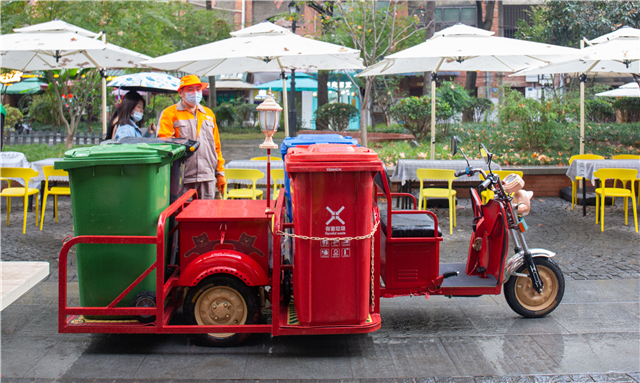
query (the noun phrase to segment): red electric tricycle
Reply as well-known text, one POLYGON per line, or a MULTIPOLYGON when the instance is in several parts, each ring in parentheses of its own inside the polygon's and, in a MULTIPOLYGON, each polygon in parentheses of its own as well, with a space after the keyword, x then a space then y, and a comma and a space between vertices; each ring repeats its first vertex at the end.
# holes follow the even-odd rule
MULTIPOLYGON (((368 333, 381 328, 380 299, 412 295, 439 295, 469 297, 501 293, 504 283, 505 297, 513 310, 526 317, 541 317, 553 311, 561 301, 564 290, 564 279, 549 250, 528 249, 524 237, 527 225, 512 204, 512 198, 497 175, 468 167, 461 175, 483 174, 486 180, 470 193, 474 216, 467 263, 439 263, 439 244, 444 240, 435 215, 429 211, 392 209, 392 199, 406 197, 415 200, 414 195, 394 192, 383 164, 373 150, 350 145, 318 144, 290 148, 285 158, 285 168, 291 184, 291 220, 287 219, 285 193, 280 191, 274 201, 254 200, 199 200, 194 190, 187 191, 159 215, 157 236, 78 236, 65 243, 60 253, 59 284, 59 332, 64 333, 196 333, 203 344, 218 346, 238 344, 254 332, 280 335, 368 333), (157 250, 157 259, 106 307, 67 307, 67 256, 71 247, 79 243, 104 244, 154 244, 157 250), (155 269, 156 273, 155 290, 145 298, 127 302, 124 298, 155 269), (164 257, 168 249, 167 238, 178 238, 177 258, 164 257), (478 191, 492 190, 495 198, 482 205, 478 191), (515 255, 507 259, 510 232, 513 238, 515 255), (189 324, 172 319, 180 308, 189 324), (170 230, 167 225, 171 217, 176 221, 170 230)), ((483 149, 490 170, 492 155, 483 149)), ((457 150, 457 141, 452 141, 454 155, 457 150)))

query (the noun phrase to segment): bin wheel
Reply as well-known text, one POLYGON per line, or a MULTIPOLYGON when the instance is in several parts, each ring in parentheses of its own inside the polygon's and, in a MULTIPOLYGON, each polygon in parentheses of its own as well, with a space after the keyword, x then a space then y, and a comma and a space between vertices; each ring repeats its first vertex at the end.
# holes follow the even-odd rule
MULTIPOLYGON (((197 285, 189 289, 184 304, 184 311, 192 325, 230 325, 255 324, 259 321, 260 307, 259 290, 255 287, 250 287, 235 277, 223 274, 218 274, 206 278, 197 285)), ((207 346, 234 346, 246 340, 251 335, 248 333, 210 333, 206 334, 198 334, 198 342, 207 346)))
MULTIPOLYGON (((564 290, 564 277, 558 265, 550 259, 541 257, 535 257, 534 262, 543 283, 543 293, 541 294, 533 289, 532 282, 529 277, 525 277, 511 276, 504 286, 504 294, 507 302, 513 311, 527 318, 538 318, 543 317, 552 312, 559 304, 563 298, 564 290)), ((519 273, 528 273, 526 265, 523 265, 516 270, 519 273)))
MULTIPOLYGON (((131 302, 130 307, 156 307, 156 293, 153 291, 142 291, 134 296, 131 302)), ((155 321, 155 315, 143 315, 138 317, 138 321, 142 323, 149 323, 155 321)))

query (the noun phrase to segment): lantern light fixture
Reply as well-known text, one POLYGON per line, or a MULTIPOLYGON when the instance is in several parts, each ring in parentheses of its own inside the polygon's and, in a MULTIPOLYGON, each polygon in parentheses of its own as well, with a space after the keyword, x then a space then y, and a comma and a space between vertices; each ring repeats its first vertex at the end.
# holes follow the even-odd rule
POLYGON ((261 130, 265 135, 265 140, 259 147, 262 149, 278 149, 278 145, 273 142, 272 137, 278 129, 282 107, 276 103, 274 99, 269 95, 257 108, 259 115, 259 121, 261 130))

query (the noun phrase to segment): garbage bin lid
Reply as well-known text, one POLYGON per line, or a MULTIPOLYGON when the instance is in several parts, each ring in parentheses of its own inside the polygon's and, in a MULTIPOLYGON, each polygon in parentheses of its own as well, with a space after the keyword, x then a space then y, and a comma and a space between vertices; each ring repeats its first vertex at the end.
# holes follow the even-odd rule
POLYGON ((349 136, 343 136, 339 134, 301 134, 295 137, 288 137, 284 139, 280 147, 281 154, 285 156, 289 148, 303 145, 322 144, 337 144, 356 145, 358 144, 357 140, 349 136))
POLYGON ((174 161, 179 158, 184 154, 185 148, 183 145, 170 144, 143 144, 101 145, 72 149, 66 152, 63 160, 54 162, 54 168, 66 170, 76 168, 100 165, 117 165, 148 164, 174 161))
POLYGON ((285 159, 288 172, 323 171, 378 171, 382 163, 379 159, 377 153, 371 149, 352 145, 332 144, 317 144, 306 146, 300 146, 290 149, 285 159))

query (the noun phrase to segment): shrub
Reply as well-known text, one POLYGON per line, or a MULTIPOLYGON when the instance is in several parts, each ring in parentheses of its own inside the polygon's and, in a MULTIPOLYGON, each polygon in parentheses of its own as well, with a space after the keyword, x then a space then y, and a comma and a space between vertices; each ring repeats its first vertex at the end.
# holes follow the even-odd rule
POLYGON ((11 128, 20 120, 22 120, 23 116, 23 115, 18 108, 12 107, 8 105, 5 105, 6 114, 5 121, 5 129, 7 129, 11 128))
POLYGON ((473 122, 478 122, 487 121, 488 117, 487 112, 491 110, 494 106, 493 102, 489 99, 477 97, 472 97, 471 99, 472 101, 465 111, 469 111, 473 117, 473 122))
POLYGON ((326 104, 319 108, 315 111, 316 119, 320 119, 328 122, 329 128, 334 131, 344 131, 348 129, 349 123, 359 115, 359 111, 354 105, 343 103, 329 103, 331 104, 326 104))
MULTIPOLYGON (((431 121, 431 100, 429 96, 417 97, 413 96, 402 99, 390 109, 391 116, 396 120, 407 130, 419 139, 426 137, 430 133, 431 121)), ((436 117, 437 119, 451 115, 451 108, 447 102, 441 99, 436 99, 436 117)))
POLYGON ((621 111, 622 115, 622 122, 640 122, 640 98, 625 97, 615 101, 613 104, 613 108, 621 111))
POLYGON ((446 101, 450 107, 450 114, 447 119, 443 113, 441 117, 447 120, 450 118, 457 120, 459 114, 469 107, 473 105, 474 101, 474 98, 470 96, 467 90, 462 86, 449 81, 443 81, 440 87, 437 88, 436 93, 436 98, 446 101))
POLYGON ((216 119, 218 126, 224 128, 231 128, 235 124, 238 119, 238 114, 233 104, 228 102, 220 105, 213 109, 216 119))
POLYGON ((249 126, 255 128, 258 122, 257 115, 257 105, 250 103, 242 103, 236 105, 235 108, 238 118, 239 122, 244 126, 249 126))
POLYGON ((504 102, 499 108, 498 118, 504 130, 511 130, 510 134, 518 139, 516 145, 521 149, 543 150, 551 143, 559 139, 568 121, 568 111, 572 108, 569 104, 559 102, 526 98, 518 91, 506 88, 504 102))
POLYGON ((585 119, 588 121, 603 123, 615 121, 615 113, 612 104, 604 100, 600 99, 595 99, 591 100, 585 100, 585 119))

